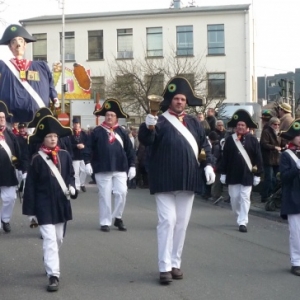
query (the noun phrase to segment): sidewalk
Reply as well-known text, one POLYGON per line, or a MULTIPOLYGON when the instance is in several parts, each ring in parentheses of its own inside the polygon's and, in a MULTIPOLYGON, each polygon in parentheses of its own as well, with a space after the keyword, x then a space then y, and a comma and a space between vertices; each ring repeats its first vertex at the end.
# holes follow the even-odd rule
MULTIPOLYGON (((261 197, 259 192, 254 189, 251 194, 251 204, 249 214, 250 214, 270 219, 275 221, 282 222, 287 222, 280 217, 280 209, 277 208, 275 211, 266 211, 265 207, 265 203, 261 203, 261 197)), ((231 204, 223 201, 229 198, 227 190, 227 187, 224 186, 222 195, 223 199, 216 204, 213 201, 205 199, 200 195, 196 195, 195 199, 198 199, 204 202, 209 203, 212 205, 216 205, 223 208, 231 209, 231 204)))

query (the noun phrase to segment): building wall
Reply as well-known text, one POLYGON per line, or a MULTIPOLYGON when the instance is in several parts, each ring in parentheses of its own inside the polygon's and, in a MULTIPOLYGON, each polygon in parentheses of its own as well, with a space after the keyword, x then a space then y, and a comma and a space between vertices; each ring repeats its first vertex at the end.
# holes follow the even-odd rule
MULTIPOLYGON (((191 60, 201 60, 209 73, 216 72, 226 72, 226 102, 240 103, 256 101, 256 95, 253 95, 253 76, 254 72, 253 61, 253 31, 251 11, 248 5, 230 6, 225 11, 223 6, 203 10, 197 7, 177 10, 173 9, 144 11, 142 15, 135 12, 123 14, 99 14, 99 17, 89 17, 87 13, 70 18, 65 15, 65 32, 75 31, 75 60, 91 71, 91 76, 108 76, 117 55, 117 29, 133 28, 133 59, 145 59, 146 43, 146 27, 163 27, 163 45, 164 57, 166 57, 176 49, 176 26, 185 25, 193 25, 194 57, 190 57, 191 60), (225 36, 225 55, 217 56, 207 56, 207 25, 224 24, 225 36), (94 61, 88 61, 88 30, 103 30, 104 36, 104 60, 94 61)), ((62 30, 61 16, 55 16, 51 18, 34 18, 21 21, 28 31, 32 34, 47 33, 47 54, 50 68, 54 62, 60 61, 60 48, 59 34, 62 30)), ((32 57, 30 45, 26 53, 28 59, 32 57)), ((65 62, 66 67, 72 68, 72 62, 65 62)), ((169 77, 164 79, 168 81, 169 77)))

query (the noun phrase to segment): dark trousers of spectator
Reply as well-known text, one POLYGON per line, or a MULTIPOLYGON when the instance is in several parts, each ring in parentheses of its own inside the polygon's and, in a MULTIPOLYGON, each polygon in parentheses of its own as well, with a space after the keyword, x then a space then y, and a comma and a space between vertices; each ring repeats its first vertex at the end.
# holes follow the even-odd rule
POLYGON ((220 175, 220 173, 216 173, 215 181, 212 185, 211 190, 211 194, 214 199, 218 199, 221 195, 222 196, 223 189, 223 185, 220 180, 221 173, 220 175))
POLYGON ((265 199, 271 196, 271 195, 274 191, 276 184, 276 175, 279 171, 279 166, 264 165, 264 177, 261 194, 261 198, 264 199, 265 199))

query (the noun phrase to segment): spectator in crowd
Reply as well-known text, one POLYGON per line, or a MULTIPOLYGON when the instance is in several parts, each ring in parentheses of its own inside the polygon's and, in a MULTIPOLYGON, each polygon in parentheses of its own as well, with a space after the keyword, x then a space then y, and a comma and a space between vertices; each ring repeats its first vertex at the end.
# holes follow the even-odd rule
POLYGON ((267 128, 269 126, 269 122, 271 118, 276 116, 276 114, 273 110, 269 109, 265 109, 263 110, 262 111, 261 117, 262 125, 262 131, 266 125, 267 128))
POLYGON ((225 138, 226 131, 224 126, 224 122, 221 120, 217 120, 216 122, 216 126, 215 131, 218 135, 218 140, 220 141, 224 138, 225 138))
POLYGON ((209 124, 205 118, 204 113, 200 112, 197 115, 197 119, 199 120, 205 131, 206 136, 208 136, 209 132, 210 134, 211 129, 209 125, 209 124))
POLYGON ((276 175, 279 171, 279 163, 281 148, 281 138, 278 136, 279 132, 280 120, 276 117, 272 117, 269 122, 269 125, 264 127, 261 135, 260 142, 264 171, 264 178, 261 193, 261 202, 265 203, 273 192, 276 184, 276 175))
POLYGON ((287 130, 280 133, 280 137, 288 141, 288 149, 282 153, 280 161, 280 175, 282 186, 282 190, 281 217, 288 220, 289 232, 290 264, 291 262, 291 273, 297 276, 300 276, 300 207, 300 175, 299 177, 300 167, 300 119, 296 119, 287 130))
POLYGON ((279 130, 282 131, 287 131, 294 119, 291 114, 291 107, 289 104, 285 103, 282 103, 278 105, 278 112, 280 120, 280 126, 279 130))
POLYGON ((216 127, 216 122, 217 120, 215 116, 216 113, 214 108, 208 108, 207 113, 206 120, 209 124, 211 131, 215 131, 216 127))

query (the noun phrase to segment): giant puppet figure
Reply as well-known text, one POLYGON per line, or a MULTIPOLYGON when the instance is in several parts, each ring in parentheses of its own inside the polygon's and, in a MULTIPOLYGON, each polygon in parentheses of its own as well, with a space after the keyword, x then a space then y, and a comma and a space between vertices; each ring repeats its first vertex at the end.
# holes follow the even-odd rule
POLYGON ((28 122, 32 120, 35 113, 40 107, 49 107, 50 99, 54 104, 55 107, 59 107, 59 101, 57 97, 57 93, 54 88, 52 75, 46 61, 32 61, 23 58, 27 43, 34 42, 37 40, 32 36, 21 26, 13 24, 6 28, 0 41, 0 45, 7 45, 15 58, 8 60, 0 60, 0 99, 5 102, 9 110, 13 115, 13 122, 28 122))

